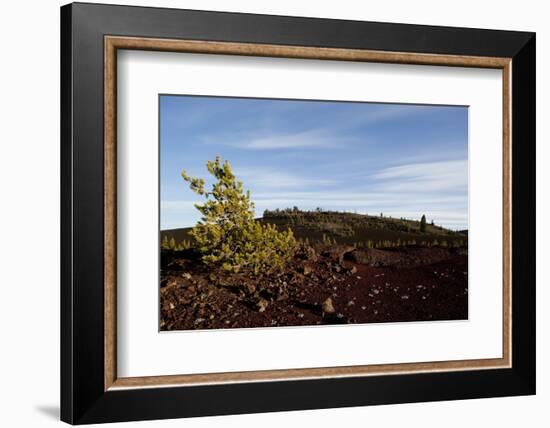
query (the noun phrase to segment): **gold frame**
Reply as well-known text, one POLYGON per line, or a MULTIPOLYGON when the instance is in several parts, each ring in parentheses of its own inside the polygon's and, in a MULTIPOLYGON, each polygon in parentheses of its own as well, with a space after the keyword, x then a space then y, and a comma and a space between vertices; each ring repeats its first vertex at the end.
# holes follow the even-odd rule
POLYGON ((352 377, 373 375, 506 368, 511 367, 511 323, 511 185, 512 181, 511 144, 511 58, 447 55, 308 47, 220 42, 105 36, 104 42, 104 391, 115 389, 265 381, 336 377, 352 377), (116 53, 118 49, 157 51, 311 59, 468 67, 501 69, 503 74, 503 326, 503 358, 372 365, 216 373, 120 378, 116 375, 116 179, 116 53))

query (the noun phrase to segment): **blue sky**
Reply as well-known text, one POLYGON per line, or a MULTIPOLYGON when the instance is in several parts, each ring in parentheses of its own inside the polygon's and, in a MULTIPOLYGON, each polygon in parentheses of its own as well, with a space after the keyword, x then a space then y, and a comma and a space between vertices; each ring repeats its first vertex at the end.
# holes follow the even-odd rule
POLYGON ((453 229, 466 229, 468 221, 468 107, 312 101, 161 95, 160 100, 160 179, 161 229, 193 226, 200 217, 193 203, 203 201, 190 190, 181 177, 182 168, 191 175, 205 178, 211 184, 204 164, 218 155, 230 161, 234 172, 251 194, 256 207, 256 216, 261 217, 263 210, 296 206, 302 209, 328 209, 418 219, 424 214, 436 223, 453 229))

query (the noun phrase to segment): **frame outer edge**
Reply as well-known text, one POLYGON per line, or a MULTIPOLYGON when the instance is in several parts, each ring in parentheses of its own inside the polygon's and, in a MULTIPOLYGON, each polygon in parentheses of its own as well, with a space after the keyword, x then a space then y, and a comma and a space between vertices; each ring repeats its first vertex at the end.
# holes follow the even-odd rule
POLYGON ((61 189, 60 208, 60 223, 61 237, 60 241, 61 257, 60 273, 61 277, 60 310, 61 333, 60 342, 60 420, 69 423, 74 423, 74 394, 73 333, 74 335, 73 322, 73 251, 72 241, 73 237, 73 211, 72 207, 73 177, 73 143, 72 138, 73 128, 72 119, 73 97, 73 81, 72 64, 73 60, 72 5, 61 6, 60 13, 61 30, 60 35, 60 123, 61 134, 60 149, 60 163, 61 167, 60 182, 61 189))
MULTIPOLYGON (((104 337, 98 338, 98 330, 103 328, 104 314, 96 315, 101 300, 95 288, 98 276, 93 271, 83 272, 81 264, 94 268, 99 260, 73 262, 73 256, 97 256, 98 240, 83 228, 82 195, 92 196, 93 203, 100 203, 95 194, 96 186, 80 180, 98 168, 96 153, 88 145, 96 145, 104 130, 95 131, 103 119, 99 118, 100 89, 98 69, 100 38, 107 34, 155 36, 170 38, 190 38, 255 43, 281 43, 286 40, 299 45, 317 44, 335 47, 374 46, 373 50, 385 50, 382 45, 407 46, 410 52, 494 54, 498 57, 513 57, 513 112, 526 110, 521 119, 514 116, 512 155, 515 169, 512 200, 528 203, 518 219, 528 222, 534 221, 534 189, 527 188, 534 180, 534 120, 524 116, 534 114, 535 88, 535 54, 533 33, 354 22, 347 23, 330 20, 281 17, 90 4, 79 3, 62 7, 61 16, 61 161, 61 219, 61 322, 61 382, 62 420, 71 423, 106 422, 305 409, 532 394, 535 390, 534 275, 534 225, 522 225, 513 212, 513 232, 525 234, 512 254, 514 262, 519 258, 522 272, 513 271, 514 284, 526 288, 513 293, 516 299, 512 309, 514 314, 513 369, 480 372, 474 371, 389 377, 373 377, 368 386, 357 378, 331 380, 295 381, 292 387, 276 382, 185 388, 142 389, 137 391, 104 391, 104 366, 97 356, 105 351, 104 337), (258 391, 269 392, 272 402, 257 401, 258 391), (433 37, 409 42, 411 33, 433 37), (374 39, 358 38, 364 29, 369 33, 376 33, 374 39), (280 24, 289 29, 286 33, 276 33, 273 28, 280 24), (82 235, 91 241, 90 249, 83 250, 82 235), (205 28, 206 21, 221 24, 221 28, 205 28), (518 134, 525 149, 530 154, 522 154, 518 146, 518 134), (88 169, 81 151, 91 156, 88 169), (317 39, 317 33, 325 26, 329 30, 317 39), (518 170, 528 176, 518 181, 518 170), (340 32, 342 25, 349 26, 351 31, 340 32), (477 389, 469 389, 474 382, 480 382, 477 389), (518 130, 518 124, 527 135, 522 137, 518 130), (82 273, 89 273, 93 279, 87 280, 82 273), (523 89, 529 93, 517 99, 523 89), (517 332, 526 335, 519 342, 517 332), (87 109, 82 106, 82 102, 91 103, 87 109)), ((99 232, 98 222, 90 221, 92 231, 99 232)))
POLYGON ((512 272, 513 312, 513 369, 520 383, 520 387, 524 394, 536 394, 536 388, 536 182, 536 34, 531 32, 530 38, 512 59, 512 109, 515 114, 512 117, 512 154, 514 177, 512 195, 514 209, 512 213, 512 224, 514 243, 512 250, 514 268, 512 272))

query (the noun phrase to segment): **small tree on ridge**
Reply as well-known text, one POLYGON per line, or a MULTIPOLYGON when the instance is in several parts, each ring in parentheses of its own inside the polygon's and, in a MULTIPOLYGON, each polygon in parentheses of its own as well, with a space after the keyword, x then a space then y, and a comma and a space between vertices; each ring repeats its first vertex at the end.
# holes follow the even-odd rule
POLYGON ((426 219, 425 215, 422 215, 420 223, 420 232, 424 233, 426 230, 426 219))

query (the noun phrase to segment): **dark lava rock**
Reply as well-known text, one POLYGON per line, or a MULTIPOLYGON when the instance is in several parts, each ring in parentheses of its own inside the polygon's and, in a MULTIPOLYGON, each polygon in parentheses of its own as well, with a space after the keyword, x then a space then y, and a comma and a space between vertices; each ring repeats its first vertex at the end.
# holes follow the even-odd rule
POLYGON ((345 255, 347 259, 360 264, 373 267, 387 267, 391 266, 402 267, 419 266, 438 262, 449 259, 453 254, 446 248, 404 248, 402 249, 389 249, 385 250, 377 249, 367 249, 355 250, 345 255))
POLYGON ((394 265, 402 263, 403 259, 403 255, 386 251, 375 249, 366 249, 362 250, 356 250, 352 252, 347 256, 351 261, 365 265, 370 266, 387 266, 394 265))
POLYGON ((296 257, 299 259, 315 262, 318 260, 318 256, 314 248, 308 245, 301 245, 298 249, 296 253, 296 257))
POLYGON ((356 248, 351 246, 345 245, 332 245, 330 246, 326 245, 321 248, 321 255, 322 255, 340 263, 342 263, 346 254, 353 252, 356 248))

